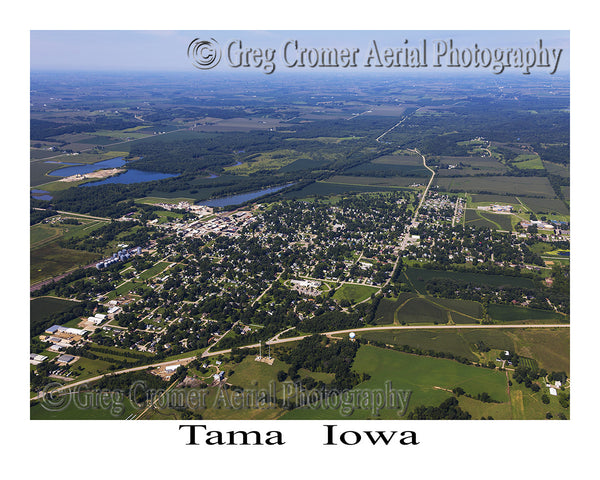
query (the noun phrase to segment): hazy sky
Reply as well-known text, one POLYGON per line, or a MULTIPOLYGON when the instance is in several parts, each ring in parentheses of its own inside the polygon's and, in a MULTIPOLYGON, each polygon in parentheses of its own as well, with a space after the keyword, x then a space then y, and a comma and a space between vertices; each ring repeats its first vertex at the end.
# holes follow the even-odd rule
MULTIPOLYGON (((361 61, 366 55, 374 39, 380 47, 401 47, 407 39, 407 45, 416 47, 424 38, 430 46, 435 41, 453 39, 456 47, 473 49, 476 42, 482 48, 536 48, 541 38, 546 48, 563 48, 558 73, 566 73, 569 69, 569 31, 418 31, 414 30, 392 31, 229 31, 222 30, 206 31, 136 31, 114 30, 99 31, 83 30, 46 31, 35 30, 31 32, 30 65, 32 71, 42 70, 169 71, 194 71, 193 66, 187 56, 187 47, 194 38, 217 40, 222 50, 233 40, 242 40, 244 47, 275 49, 280 56, 285 41, 298 40, 300 46, 311 48, 323 47, 348 48, 359 48, 361 61)), ((223 57, 216 70, 232 70, 223 57)), ((428 51, 428 58, 434 52, 428 51)), ((278 71, 285 70, 279 66, 278 71)))

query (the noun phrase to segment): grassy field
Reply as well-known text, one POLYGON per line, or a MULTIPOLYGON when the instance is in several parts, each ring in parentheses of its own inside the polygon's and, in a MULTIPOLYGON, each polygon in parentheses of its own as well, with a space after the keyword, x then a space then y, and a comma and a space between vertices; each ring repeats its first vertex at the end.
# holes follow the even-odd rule
POLYGON ((467 207, 471 208, 472 207, 494 204, 512 205, 514 208, 521 207, 519 200, 515 196, 505 195, 477 194, 471 194, 467 195, 468 201, 467 207))
POLYGON ((117 393, 109 394, 104 394, 104 396, 98 396, 91 392, 88 393, 81 392, 74 394, 69 394, 65 399, 65 405, 64 409, 57 411, 49 411, 39 402, 34 402, 30 409, 30 420, 123 420, 139 410, 128 399, 117 393), (73 397, 77 394, 77 398, 73 397))
POLYGON ((545 169, 540 158, 537 154, 523 154, 516 157, 511 163, 516 167, 520 169, 534 169, 538 170, 545 169))
POLYGON ((475 284, 479 284, 495 286, 517 286, 530 288, 534 285, 531 279, 501 275, 495 275, 479 273, 446 271, 438 270, 430 270, 415 268, 407 268, 401 279, 407 278, 412 286, 421 293, 425 293, 425 285, 428 280, 435 278, 446 278, 461 282, 469 282, 475 284))
POLYGON ((386 344, 399 346, 406 345, 423 350, 432 350, 436 352, 452 353, 453 355, 466 357, 475 362, 478 358, 473 351, 473 345, 476 340, 467 339, 464 334, 467 330, 455 330, 457 331, 437 330, 395 330, 359 332, 357 335, 362 341, 373 341, 382 342, 386 344))
POLYGON ((352 304, 361 302, 365 300, 370 297, 372 293, 376 293, 379 289, 378 288, 364 285, 359 285, 345 284, 336 290, 333 296, 333 298, 339 301, 343 300, 347 300, 352 304))
MULTIPOLYGON (((354 390, 367 389, 383 389, 386 382, 390 381, 394 389, 413 391, 409 400, 408 412, 420 405, 438 405, 452 394, 442 389, 451 389, 459 385, 467 392, 474 395, 485 391, 495 399, 508 403, 505 373, 462 364, 449 360, 412 355, 371 346, 363 345, 359 350, 353 365, 353 370, 371 375, 369 380, 358 385, 354 390)), ((284 415, 281 419, 304 419, 308 418, 323 419, 365 419, 370 418, 401 419, 396 409, 382 409, 378 418, 370 409, 357 409, 348 417, 344 417, 339 410, 331 409, 312 410, 308 409, 296 409, 284 415)))
POLYGON ((429 180, 424 177, 405 177, 401 176, 379 177, 358 176, 342 175, 337 175, 330 177, 327 181, 327 183, 347 185, 364 186, 372 186, 392 188, 397 188, 408 187, 413 184, 426 184, 429 180))
POLYGON ((69 310, 73 305, 78 303, 73 301, 50 297, 38 297, 30 300, 30 317, 31 321, 37 323, 43 319, 53 314, 63 312, 69 310))
POLYGON ((397 190, 394 188, 380 186, 358 185, 324 182, 319 181, 312 183, 305 187, 299 190, 286 192, 283 195, 287 198, 292 198, 292 199, 309 197, 314 196, 325 196, 352 193, 379 192, 386 192, 397 190))
POLYGON ((467 209, 465 213, 465 225, 490 228, 496 230, 512 231, 512 215, 491 213, 486 211, 467 209))
POLYGON ((489 306, 488 313, 493 320, 501 322, 525 322, 550 321, 555 322, 568 320, 568 317, 550 310, 533 309, 515 305, 499 305, 493 304, 489 306))
POLYGON ((537 361, 540 368, 544 368, 548 371, 565 371, 568 375, 570 371, 570 329, 562 328, 546 328, 542 329, 512 329, 509 331, 514 343, 516 353, 520 355, 530 357, 537 361))
POLYGON ((396 299, 382 299, 375 314, 375 324, 417 324, 421 323, 442 324, 467 324, 479 323, 482 318, 482 309, 479 303, 471 301, 456 299, 445 299, 433 297, 422 297, 409 293, 403 293, 396 299))
POLYGON ((169 265, 170 265, 170 262, 158 262, 158 263, 148 269, 144 271, 139 274, 139 278, 142 280, 145 280, 153 277, 157 275, 161 272, 169 265))
POLYGON ((193 204, 195 200, 193 198, 185 197, 168 198, 152 197, 145 197, 134 200, 136 203, 145 204, 156 204, 161 203, 176 204, 180 202, 188 202, 193 204))
POLYGON ((521 201, 532 211, 537 214, 569 215, 569 210, 563 201, 557 198, 548 199, 536 198, 520 198, 521 201))
POLYGON ((433 183, 439 185, 440 189, 446 191, 472 192, 473 193, 484 192, 493 194, 512 195, 523 195, 540 196, 550 198, 554 198, 555 194, 547 178, 543 177, 523 177, 501 176, 491 176, 489 177, 459 177, 437 178, 433 183))
POLYGON ((30 281, 32 284, 51 277, 58 275, 76 267, 86 265, 100 259, 102 255, 79 250, 65 249, 53 243, 38 248, 32 249, 30 253, 30 281))
POLYGON ((259 156, 253 158, 248 161, 244 162, 240 165, 225 167, 225 170, 232 174, 241 175, 250 175, 259 171, 263 171, 267 170, 272 171, 277 170, 294 162, 302 157, 307 157, 306 153, 283 149, 270 152, 261 153, 259 156))

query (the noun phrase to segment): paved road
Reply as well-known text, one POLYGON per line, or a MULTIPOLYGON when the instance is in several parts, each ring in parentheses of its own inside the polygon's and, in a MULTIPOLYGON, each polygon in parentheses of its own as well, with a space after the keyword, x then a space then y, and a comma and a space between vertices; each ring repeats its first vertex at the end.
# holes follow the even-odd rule
MULTIPOLYGON (((395 330, 442 329, 494 329, 537 328, 570 328, 569 324, 520 324, 518 325, 430 325, 396 326, 366 327, 353 329, 347 329, 320 333, 320 335, 327 335, 348 334, 352 332, 356 333, 372 331, 395 330)), ((135 371, 139 371, 168 365, 185 364, 190 362, 197 357, 192 356, 176 360, 173 360, 121 370, 79 381, 50 390, 52 393, 56 393, 96 381, 102 378, 106 375, 117 375, 135 371)), ((265 342, 265 345, 273 345, 298 341, 312 335, 303 335, 289 338, 272 340, 265 342)), ((202 356, 203 358, 231 353, 231 349, 228 349, 215 352, 204 352, 202 356)), ((238 347, 240 349, 259 348, 259 343, 255 344, 238 347)), ((31 399, 36 399, 43 398, 47 392, 40 392, 37 397, 31 399)))

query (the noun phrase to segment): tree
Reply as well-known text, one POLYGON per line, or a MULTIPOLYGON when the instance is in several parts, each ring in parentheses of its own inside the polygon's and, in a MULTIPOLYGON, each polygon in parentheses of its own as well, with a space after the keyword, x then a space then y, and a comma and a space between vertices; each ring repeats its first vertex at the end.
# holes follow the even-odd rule
POLYGON ((551 403, 550 402, 550 398, 545 394, 544 393, 541 397, 541 399, 542 403, 547 404, 551 403))

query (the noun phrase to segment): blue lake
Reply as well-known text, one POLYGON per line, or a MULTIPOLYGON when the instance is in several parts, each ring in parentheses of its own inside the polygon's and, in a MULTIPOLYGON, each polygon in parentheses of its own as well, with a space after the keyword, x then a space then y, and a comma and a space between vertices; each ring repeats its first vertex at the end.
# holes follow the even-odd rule
POLYGON ((91 182, 80 185, 80 187, 95 186, 109 184, 128 184, 153 181, 155 180, 159 180, 176 176, 175 174, 168 174, 156 172, 153 172, 130 169, 124 173, 95 182, 91 182))
MULTIPOLYGON (((177 175, 157 172, 153 172, 130 169, 124 173, 98 181, 83 184, 80 186, 95 186, 107 184, 129 184, 159 180, 172 177, 177 175)), ((50 175, 64 177, 78 174, 83 175, 100 169, 117 168, 124 166, 127 162, 121 157, 114 158, 88 165, 81 164, 63 168, 50 173, 50 175)))
POLYGON ((209 200, 203 202, 199 202, 199 204, 211 207, 223 207, 241 204, 268 194, 274 193, 285 188, 290 186, 292 184, 269 188, 253 192, 209 200))
POLYGON ((81 175, 101 169, 112 168, 117 168, 122 166, 126 163, 123 157, 118 157, 92 164, 80 164, 69 167, 62 168, 49 173, 49 175, 63 177, 79 174, 81 175))

